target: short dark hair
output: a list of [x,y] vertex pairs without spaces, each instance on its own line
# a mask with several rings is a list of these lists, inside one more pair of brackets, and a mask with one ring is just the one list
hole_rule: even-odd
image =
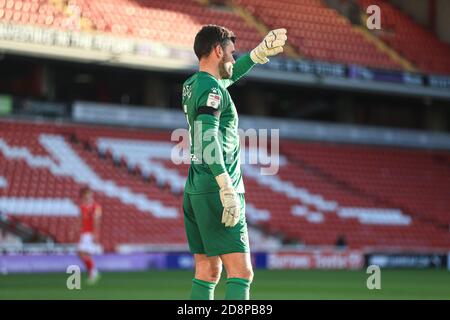
[[224,27],[216,25],[205,25],[197,34],[195,38],[194,45],[194,51],[199,60],[203,57],[207,57],[215,46],[219,44],[224,48],[229,41],[235,43],[236,38],[233,32]]
[[79,194],[80,198],[82,198],[88,194],[93,192],[92,191],[88,186],[84,186],[79,190]]

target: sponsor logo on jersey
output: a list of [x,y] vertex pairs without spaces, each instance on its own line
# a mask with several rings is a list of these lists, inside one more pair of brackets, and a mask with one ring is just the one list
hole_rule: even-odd
[[220,95],[212,93],[211,92],[208,96],[207,105],[208,106],[213,108],[216,109],[219,107],[221,98]]

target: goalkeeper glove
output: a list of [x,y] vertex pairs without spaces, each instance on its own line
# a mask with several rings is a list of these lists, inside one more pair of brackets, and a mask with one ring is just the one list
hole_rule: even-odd
[[285,45],[287,38],[287,30],[283,28],[279,29],[273,30],[268,33],[268,34],[263,40],[256,48],[251,51],[250,56],[254,63],[264,64],[269,62],[268,56],[273,56],[283,52],[283,46]]
[[238,223],[240,216],[240,210],[241,206],[240,199],[233,186],[232,181],[228,173],[223,173],[215,177],[218,184],[220,188],[220,197],[222,204],[224,208],[221,222],[225,224],[225,227],[234,227]]

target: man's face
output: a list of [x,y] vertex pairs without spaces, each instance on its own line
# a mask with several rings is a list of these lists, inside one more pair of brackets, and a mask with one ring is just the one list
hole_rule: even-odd
[[93,193],[90,191],[89,191],[85,193],[82,198],[82,202],[85,204],[89,204],[93,202]]
[[235,46],[233,42],[229,40],[223,51],[223,56],[220,62],[219,63],[219,73],[222,79],[229,79],[232,77],[233,73],[233,66],[235,62],[233,55],[235,52]]

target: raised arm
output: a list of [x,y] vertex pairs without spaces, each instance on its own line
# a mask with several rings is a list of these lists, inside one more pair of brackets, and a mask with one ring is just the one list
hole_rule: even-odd
[[231,79],[223,79],[219,81],[221,81],[223,86],[226,88],[230,86],[237,81],[242,77],[249,72],[256,63],[252,60],[249,53],[247,53],[239,58],[234,65],[233,71],[233,75]]
[[287,40],[287,30],[283,28],[279,28],[281,29],[276,29],[269,32],[260,44],[249,53],[239,58],[236,62],[234,66],[233,75],[231,79],[225,79],[221,80],[223,85],[226,87],[230,86],[250,71],[255,64],[264,64],[270,61],[267,57],[276,55],[283,52],[283,47]]

